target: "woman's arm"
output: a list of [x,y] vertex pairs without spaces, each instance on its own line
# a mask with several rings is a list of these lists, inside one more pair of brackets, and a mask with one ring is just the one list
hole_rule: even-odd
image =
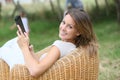
[[50,50],[48,52],[46,56],[47,57],[45,57],[41,60],[40,61],[33,56],[29,47],[29,38],[27,34],[25,33],[24,35],[19,27],[18,27],[19,28],[19,32],[17,32],[18,36],[18,42],[19,46],[21,49],[24,56],[24,59],[27,67],[31,75],[36,77],[43,73],[50,67],[58,60],[60,56],[60,52],[58,48],[56,46],[52,46]]
[[[49,50],[47,54],[44,58],[37,62],[34,62],[34,60],[31,60],[31,63],[35,63],[31,65],[32,64],[28,65],[27,66],[29,70],[31,75],[36,77],[43,73],[49,68],[59,59],[60,55],[60,53],[57,47],[56,46],[52,46],[50,50]],[[29,62],[28,60],[27,62]],[[27,59],[27,58],[26,57],[26,59]]]

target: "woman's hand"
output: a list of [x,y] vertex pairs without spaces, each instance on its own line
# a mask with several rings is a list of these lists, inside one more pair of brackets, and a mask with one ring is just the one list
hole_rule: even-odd
[[18,41],[17,41],[19,46],[22,50],[26,48],[29,48],[29,38],[27,33],[25,32],[23,33],[19,25],[17,25],[18,29],[17,33],[18,37]]

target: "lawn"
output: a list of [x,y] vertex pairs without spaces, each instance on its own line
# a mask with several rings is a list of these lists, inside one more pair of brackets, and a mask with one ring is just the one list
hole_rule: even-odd
[[120,51],[120,29],[117,25],[117,23],[113,20],[102,20],[104,21],[100,21],[99,23],[94,23],[95,31],[97,33],[98,41],[100,46],[99,50],[100,64],[100,69],[99,80],[119,80],[120,78],[120,54],[119,55]]

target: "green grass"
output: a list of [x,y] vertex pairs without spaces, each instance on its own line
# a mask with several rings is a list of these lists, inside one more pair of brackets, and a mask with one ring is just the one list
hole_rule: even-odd
[[119,73],[120,75],[120,58],[119,60],[120,56],[120,39],[119,35],[120,33],[120,29],[117,25],[117,22],[114,20],[104,20],[102,21],[98,22],[100,23],[94,23],[95,31],[97,35],[99,44],[100,46],[99,50],[100,64],[100,69],[99,80],[119,80],[120,78]]

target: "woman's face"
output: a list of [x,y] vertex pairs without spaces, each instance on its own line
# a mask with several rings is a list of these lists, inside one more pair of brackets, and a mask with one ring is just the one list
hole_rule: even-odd
[[77,36],[80,34],[78,33],[76,28],[75,27],[75,23],[72,18],[68,13],[63,19],[60,25],[59,30],[59,36],[61,39],[61,40],[70,42],[74,42],[74,40],[76,37]]

